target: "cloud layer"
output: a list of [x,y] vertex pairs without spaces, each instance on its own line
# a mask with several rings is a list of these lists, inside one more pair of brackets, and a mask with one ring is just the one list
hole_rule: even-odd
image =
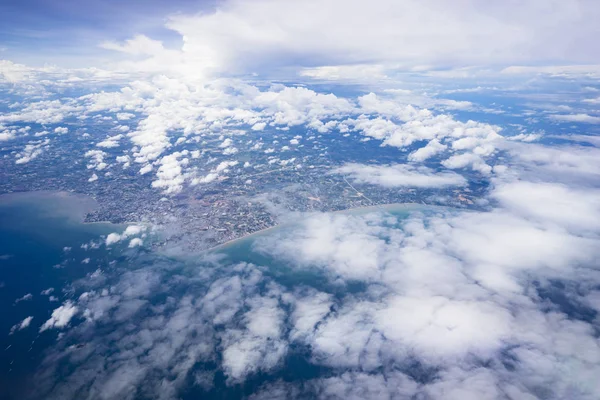
[[[535,149],[533,161],[515,159],[513,167],[494,177],[487,210],[469,211],[415,206],[390,213],[382,211],[304,215],[301,220],[254,239],[253,252],[262,256],[263,265],[227,261],[214,254],[191,267],[159,258],[131,263],[108,274],[95,274],[75,284],[79,297],[60,306],[43,327],[65,328],[76,314],[86,320],[65,332],[65,336],[49,354],[38,377],[38,390],[47,398],[67,398],[81,392],[92,398],[132,398],[140,394],[154,398],[176,398],[191,387],[206,395],[231,391],[253,382],[252,398],[285,398],[306,396],[319,398],[412,397],[439,399],[563,398],[596,399],[600,394],[596,377],[600,372],[600,343],[597,338],[600,276],[594,263],[600,256],[600,194],[596,188],[574,182],[568,183],[538,162],[544,150],[532,144],[518,143]],[[56,385],[56,367],[66,360],[77,368]],[[294,359],[322,372],[303,379]],[[371,184],[390,185],[375,172]],[[545,149],[552,154],[574,148]],[[349,173],[360,172],[365,166],[354,166]],[[395,177],[407,173],[403,166]],[[380,167],[386,172],[397,167]],[[427,170],[417,170],[429,178]]]
[[597,43],[590,39],[599,33],[595,22],[600,12],[597,2],[589,0],[546,1],[534,0],[496,4],[480,0],[469,0],[451,4],[440,0],[412,1],[375,0],[366,7],[361,1],[282,1],[262,0],[253,2],[230,0],[219,4],[214,12],[203,12],[196,15],[177,15],[170,18],[166,26],[182,36],[184,44],[180,50],[165,49],[161,43],[141,35],[122,43],[106,42],[102,47],[136,55],[145,55],[149,57],[141,66],[150,70],[165,67],[189,74],[194,69],[204,71],[252,72],[286,66],[335,66],[351,64],[400,64],[409,69],[420,66],[436,66],[440,67],[491,64],[525,64],[549,62],[563,64],[584,63],[599,63]]

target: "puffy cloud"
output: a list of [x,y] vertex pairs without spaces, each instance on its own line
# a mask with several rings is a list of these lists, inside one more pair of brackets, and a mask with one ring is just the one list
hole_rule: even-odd
[[216,166],[218,167],[213,168],[207,175],[201,178],[195,178],[191,181],[193,185],[200,184],[209,183],[217,179],[222,176],[222,174],[228,173],[230,168],[234,166],[238,165],[238,161],[223,161]]
[[486,175],[492,173],[492,167],[485,163],[482,158],[478,155],[470,153],[464,153],[462,154],[454,155],[449,158],[441,163],[444,167],[451,169],[460,169],[465,168],[470,166],[474,170]]
[[[311,306],[321,322],[304,336],[313,350],[313,361],[331,366],[373,371],[414,357],[437,371],[422,389],[434,398],[444,396],[496,398],[507,391],[523,396],[534,396],[540,381],[556,380],[551,389],[558,398],[573,385],[583,385],[576,392],[583,398],[593,398],[595,391],[588,377],[568,378],[545,367],[540,357],[553,359],[554,366],[565,356],[577,370],[600,356],[600,348],[593,337],[591,324],[581,321],[571,321],[563,314],[545,310],[538,296],[528,292],[531,280],[542,279],[578,280],[581,275],[598,277],[589,269],[598,253],[596,235],[574,214],[558,217],[564,200],[560,196],[561,188],[536,184],[515,183],[513,194],[524,191],[522,198],[511,198],[506,187],[498,187],[496,197],[510,197],[513,203],[503,203],[505,207],[491,212],[473,212],[408,218],[399,231],[384,218],[373,215],[317,215],[303,222],[294,230],[258,239],[257,250],[300,268],[320,268],[332,279],[361,280],[372,284],[372,292],[367,291],[364,298],[346,299],[334,309],[329,308],[326,297]],[[550,189],[558,191],[557,199],[541,211],[536,211],[530,196],[547,196]],[[502,367],[503,353],[515,345],[513,369],[507,370]],[[593,355],[577,351],[579,341],[588,345]],[[570,343],[559,350],[554,344],[562,339]],[[493,360],[491,365],[479,364],[477,360]],[[581,199],[582,204],[591,201],[594,196]],[[383,391],[386,387],[380,384],[373,387]],[[577,233],[565,233],[565,226]],[[525,349],[533,345],[533,352]]]
[[250,310],[244,315],[245,329],[241,330],[232,330],[226,333],[223,338],[223,368],[231,381],[239,381],[248,375],[260,369],[269,370],[275,367],[284,355],[287,349],[287,342],[281,338],[285,314],[279,306],[277,299],[260,297],[247,299],[246,303],[250,306]]
[[132,239],[131,239],[128,246],[129,248],[133,248],[138,247],[143,245],[143,240],[140,238],[134,238]]
[[[112,245],[128,238],[142,234],[146,231],[147,227],[143,225],[130,225],[120,234],[115,232],[111,233],[106,237],[105,241],[105,245],[108,246]],[[134,242],[133,239],[130,243],[130,247],[134,247],[141,244],[141,239],[137,238],[140,240]],[[135,243],[131,246],[131,242]]]
[[448,146],[441,141],[451,144],[453,150],[464,151],[449,158],[444,166],[454,169],[470,166],[475,170],[485,174],[491,173],[491,168],[482,158],[492,156],[496,150],[496,146],[501,145],[503,138],[500,134],[500,127],[473,121],[461,122],[446,114],[440,114],[436,115],[427,109],[417,108],[397,98],[382,97],[372,93],[358,98],[361,111],[370,115],[361,115],[357,118],[348,118],[341,123],[345,126],[351,127],[365,135],[382,141],[382,145],[405,148],[422,141],[428,141],[427,145],[412,152],[409,156],[409,161],[420,162],[446,150]]
[[10,333],[9,334],[11,335],[16,332],[27,328],[29,327],[33,318],[33,316],[29,316],[24,319],[19,323],[15,325],[10,329]]
[[118,242],[121,240],[121,236],[117,233],[110,233],[107,237],[105,243],[108,247],[109,246]]
[[427,145],[411,153],[408,158],[410,161],[417,162],[422,162],[442,152],[447,149],[447,146],[440,143],[437,139],[432,139],[434,140],[429,141]]
[[108,148],[112,148],[117,147],[119,146],[119,142],[123,136],[124,135],[118,134],[120,135],[116,135],[109,137],[108,137],[102,141],[97,143],[96,145],[97,147]]
[[53,311],[51,316],[40,328],[40,332],[50,329],[57,328],[62,328],[68,325],[71,320],[76,314],[78,312],[78,308],[70,301],[68,301]]
[[17,164],[24,164],[29,162],[36,158],[43,153],[44,149],[47,149],[50,142],[49,138],[44,140],[32,142],[26,145],[22,151],[17,154],[17,160],[14,162]]
[[107,168],[108,164],[104,162],[104,159],[108,154],[100,150],[88,150],[84,155],[85,157],[90,159],[87,168],[90,169],[94,169],[98,171],[101,171]]
[[152,187],[161,188],[165,194],[175,194],[181,191],[186,178],[183,168],[189,163],[189,159],[185,157],[183,153],[179,152],[175,152],[161,158],[159,167],[157,173],[157,180],[152,182]]
[[551,183],[535,183],[522,181],[498,185],[493,193],[493,197],[501,203],[504,207],[509,208],[514,212],[527,218],[558,225],[575,232],[590,231],[600,231],[600,191],[595,189],[573,189],[561,184]]
[[430,168],[399,164],[387,166],[379,165],[348,164],[330,171],[335,174],[349,175],[356,183],[366,183],[388,187],[400,187],[441,188],[451,186],[463,186],[467,184],[467,180],[460,175],[450,172],[436,172]]
[[[335,141],[350,130],[403,150],[410,148],[409,165],[377,165],[347,164],[332,171],[358,183],[395,187],[445,188],[468,183],[460,174],[414,165],[441,155],[441,165],[450,169],[470,168],[487,176],[493,185],[475,212],[410,206],[396,212],[303,215],[299,223],[269,232],[254,241],[258,259],[272,261],[275,267],[233,264],[211,253],[189,269],[174,259],[130,257],[126,267],[117,265],[72,285],[80,296],[56,309],[40,330],[65,327],[80,310],[86,321],[72,328],[45,360],[39,387],[56,397],[144,397],[177,398],[187,383],[195,381],[208,392],[214,384],[233,386],[277,374],[297,357],[328,376],[267,385],[256,396],[352,398],[402,397],[445,398],[551,397],[597,398],[600,351],[595,331],[599,278],[593,266],[598,256],[598,190],[589,188],[599,182],[598,149],[580,146],[548,146],[504,140],[497,126],[432,112],[424,107],[471,109],[474,104],[447,100],[408,104],[409,92],[388,92],[349,99],[304,88],[274,85],[267,90],[233,81],[202,83],[163,76],[132,83],[121,91],[29,105],[1,117],[0,121],[59,121],[106,110],[120,121],[138,117],[129,133],[110,137],[96,145],[110,149],[126,136],[134,147],[115,161],[123,164],[138,163],[141,173],[157,172],[152,186],[173,195],[186,185],[217,181],[239,171],[239,160],[210,159],[201,177],[188,164],[203,161],[199,152],[171,151],[184,143],[213,143],[218,136],[223,154],[234,154],[232,130],[307,128]],[[211,47],[196,47],[204,38],[194,35],[199,31],[220,32],[241,5],[229,2],[223,10],[191,18],[177,17],[171,22],[187,32],[184,52],[213,55]],[[159,60],[172,54],[161,44],[140,36],[134,40],[104,47],[130,54],[152,56],[147,69],[161,68]],[[143,226],[130,226],[122,233],[111,233],[104,239],[107,246],[129,239],[128,247],[142,246]],[[359,70],[313,68],[312,77],[360,78]],[[86,152],[90,169],[104,170],[111,150]],[[56,384],[56,370],[64,359],[76,366]],[[270,157],[269,164],[285,166],[297,163],[296,158]],[[271,45],[280,36],[271,34],[252,39]],[[492,168],[490,158],[501,152],[501,165]],[[269,3],[275,10],[263,9],[265,19],[283,6]],[[217,69],[231,61],[215,56]],[[216,39],[226,41],[238,34],[234,31]],[[215,378],[217,369],[226,375],[225,383]],[[391,14],[410,4],[391,5]],[[472,29],[453,24],[454,10],[448,23],[458,29]],[[312,2],[287,7],[317,7]],[[242,57],[233,46],[230,58]],[[367,12],[380,12],[380,2]],[[251,147],[261,151],[262,139]],[[82,348],[65,347],[86,341]],[[265,21],[267,28],[281,22]],[[197,19],[209,24],[197,27]],[[298,136],[288,142],[299,145]],[[246,29],[245,20],[236,29]]]

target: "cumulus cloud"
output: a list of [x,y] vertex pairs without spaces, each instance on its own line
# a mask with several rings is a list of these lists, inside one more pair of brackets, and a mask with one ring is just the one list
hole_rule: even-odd
[[14,162],[17,164],[23,164],[28,163],[42,154],[44,150],[48,148],[48,145],[50,142],[49,138],[44,140],[31,142],[25,146],[23,150],[17,154],[17,160]]
[[410,161],[417,162],[422,162],[446,150],[447,146],[442,144],[438,140],[434,139],[429,141],[427,145],[411,153],[408,158]]
[[[110,149],[125,145],[123,139],[128,138],[131,146],[126,155],[115,156],[115,160],[127,167],[138,164],[141,175],[155,171],[156,177],[151,185],[169,195],[181,192],[187,184],[207,183],[223,177],[216,171],[207,171],[204,177],[198,177],[195,168],[190,166],[190,159],[198,158],[200,150],[185,150],[171,151],[172,147],[191,141],[198,142],[211,135],[219,134],[223,155],[234,156],[244,150],[233,146],[234,138],[224,136],[236,134],[233,130],[243,124],[255,130],[269,126],[282,129],[303,125],[320,133],[353,131],[381,141],[383,145],[404,148],[411,146],[410,162],[422,162],[437,156],[456,156],[447,162],[448,169],[469,167],[487,174],[491,168],[486,160],[494,155],[502,139],[499,127],[474,121],[462,122],[447,114],[437,114],[423,107],[447,104],[441,98],[431,102],[432,97],[417,95],[419,106],[409,104],[416,98],[413,94],[404,97],[399,90],[385,90],[380,94],[370,93],[355,99],[322,93],[303,87],[290,87],[276,85],[263,89],[235,80],[219,80],[208,82],[190,82],[182,78],[160,76],[144,81],[134,81],[119,91],[94,93],[76,98],[29,103],[23,108],[1,116],[0,120],[15,121],[58,122],[71,117],[87,118],[99,112],[107,112],[122,119],[138,115],[137,125],[125,133],[109,136],[96,143],[97,149],[87,151],[88,168],[103,171],[109,169]],[[42,152],[45,142],[28,149],[19,162],[28,161]],[[294,137],[289,144],[299,145],[299,137]],[[259,149],[263,143],[258,140],[251,149]],[[265,153],[275,152],[276,148],[266,148]]]
[[505,184],[501,184],[493,191],[493,197],[504,206],[525,217],[543,222],[555,224],[575,232],[588,231],[592,232],[600,230],[600,191],[595,189],[573,189],[562,184],[552,183],[535,183],[522,181]]
[[[263,237],[257,244],[259,250],[302,268],[320,268],[334,279],[361,280],[372,283],[374,292],[345,302],[333,312],[313,308],[322,321],[309,335],[314,360],[330,366],[373,371],[416,358],[437,371],[421,389],[435,398],[445,397],[450,393],[461,398],[468,396],[496,398],[507,390],[518,394],[535,396],[537,381],[557,380],[551,390],[558,399],[573,385],[578,385],[577,396],[592,399],[596,390],[585,377],[572,379],[543,368],[539,357],[550,357],[560,364],[556,357],[566,357],[578,371],[586,365],[589,355],[570,346],[581,341],[591,346],[594,361],[600,354],[600,347],[594,343],[591,324],[581,321],[570,321],[555,311],[545,311],[537,295],[528,293],[529,279],[575,279],[574,274],[593,274],[592,270],[577,270],[577,265],[591,266],[597,253],[595,234],[579,236],[590,227],[578,225],[579,216],[567,215],[557,221],[561,203],[558,199],[553,211],[529,212],[525,215],[513,214],[514,205],[488,213],[477,212],[409,218],[399,232],[378,216],[315,216],[301,223],[295,232],[282,233],[273,238]],[[507,350],[515,357],[511,369],[501,366]],[[546,187],[532,185],[529,190],[545,196]],[[554,347],[555,340],[566,340],[572,345],[559,349]],[[522,206],[532,203],[525,196],[511,200]],[[415,394],[419,391],[408,378],[404,388]],[[562,227],[573,225],[578,234],[567,234]],[[538,224],[549,219],[553,224],[544,227]],[[385,390],[385,385],[378,383],[372,389]],[[491,360],[487,367],[476,360]],[[388,290],[375,289],[379,284]]]
[[441,188],[451,186],[464,186],[468,182],[462,176],[452,172],[437,172],[425,167],[417,167],[401,164],[388,166],[355,164],[350,163],[331,171],[335,174],[349,175],[356,183],[365,183],[379,185],[387,187],[408,187],[431,188]]
[[51,316],[40,328],[40,332],[55,328],[62,328],[68,325],[71,320],[76,314],[78,312],[78,308],[70,301],[68,301],[53,311]]
[[231,167],[238,165],[238,161],[222,161],[205,176],[201,178],[194,178],[191,183],[195,185],[197,184],[201,184],[213,182],[219,178],[222,178],[224,174],[228,173]]
[[189,159],[184,156],[188,153],[175,152],[161,158],[160,162],[160,166],[157,172],[157,180],[152,182],[152,186],[156,188],[162,188],[164,193],[169,194],[174,194],[180,192],[183,188],[183,184],[186,178],[183,169],[189,162]]
[[33,321],[33,316],[29,316],[24,319],[19,323],[11,327],[9,334],[11,335],[16,332],[27,328],[30,326],[32,319]]
[[84,155],[85,157],[90,159],[87,166],[88,169],[94,169],[98,171],[102,171],[108,167],[108,164],[103,160],[108,154],[100,150],[88,150]]
[[131,239],[128,246],[129,248],[133,248],[138,247],[143,245],[143,240],[140,238],[134,238],[132,239]]
[[[105,240],[105,245],[110,246],[133,236],[141,235],[146,231],[147,227],[143,225],[130,225],[120,234],[115,232],[108,234]],[[136,238],[140,241],[133,241],[133,238],[130,243],[130,247],[134,247],[137,245],[141,244],[141,238]],[[131,242],[135,243],[131,246]]]
[[119,142],[120,140],[123,136],[119,134],[120,135],[116,135],[109,137],[108,137],[102,141],[97,143],[96,145],[97,147],[108,148],[112,148],[117,147],[119,146]]
[[471,167],[472,170],[477,171],[483,174],[490,174],[492,171],[492,167],[487,164],[479,155],[470,153],[464,153],[462,154],[454,155],[449,158],[441,163],[444,167],[451,169],[461,169]]

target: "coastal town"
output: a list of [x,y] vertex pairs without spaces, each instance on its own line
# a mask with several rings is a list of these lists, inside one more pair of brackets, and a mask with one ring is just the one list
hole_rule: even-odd
[[[189,160],[190,182],[170,194],[158,188],[152,174],[141,174],[136,165],[118,163],[128,154],[126,148],[117,146],[99,151],[97,146],[99,139],[92,133],[56,136],[54,146],[29,163],[15,164],[13,154],[18,143],[0,148],[1,193],[24,191],[65,191],[86,195],[96,200],[98,207],[86,216],[86,222],[104,221],[118,223],[137,221],[152,224],[161,230],[161,241],[154,242],[156,246],[179,241],[191,251],[207,249],[237,238],[274,226],[291,213],[340,211],[360,207],[400,203],[418,203],[459,207],[471,207],[487,188],[487,183],[471,179],[469,185],[443,188],[390,187],[364,182],[356,182],[342,174],[335,173],[336,169],[350,161],[381,165],[402,162],[403,154],[394,149],[382,148],[375,143],[332,134],[325,135],[297,131],[248,133],[240,137],[209,137],[200,144],[188,144],[178,152]],[[375,160],[365,157],[379,149],[380,156]],[[110,164],[110,157],[118,161]]]

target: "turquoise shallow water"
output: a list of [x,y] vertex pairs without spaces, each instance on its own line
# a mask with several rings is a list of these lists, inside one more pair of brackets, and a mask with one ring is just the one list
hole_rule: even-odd
[[[291,289],[299,285],[306,285],[330,293],[335,293],[342,297],[345,293],[359,291],[364,289],[364,283],[358,282],[347,282],[345,286],[331,285],[324,275],[324,270],[317,268],[298,268],[279,257],[273,257],[260,250],[260,242],[264,240],[270,240],[281,235],[285,236],[300,228],[306,216],[302,217],[224,244],[208,251],[224,257],[224,262],[233,264],[243,262],[251,263],[260,266],[264,266],[263,272],[281,284]],[[407,203],[357,208],[335,212],[334,214],[353,216],[359,216],[371,214],[386,214],[393,217],[393,224],[398,227],[400,222],[416,213],[432,214],[448,209],[441,207],[429,206],[413,203]]]

